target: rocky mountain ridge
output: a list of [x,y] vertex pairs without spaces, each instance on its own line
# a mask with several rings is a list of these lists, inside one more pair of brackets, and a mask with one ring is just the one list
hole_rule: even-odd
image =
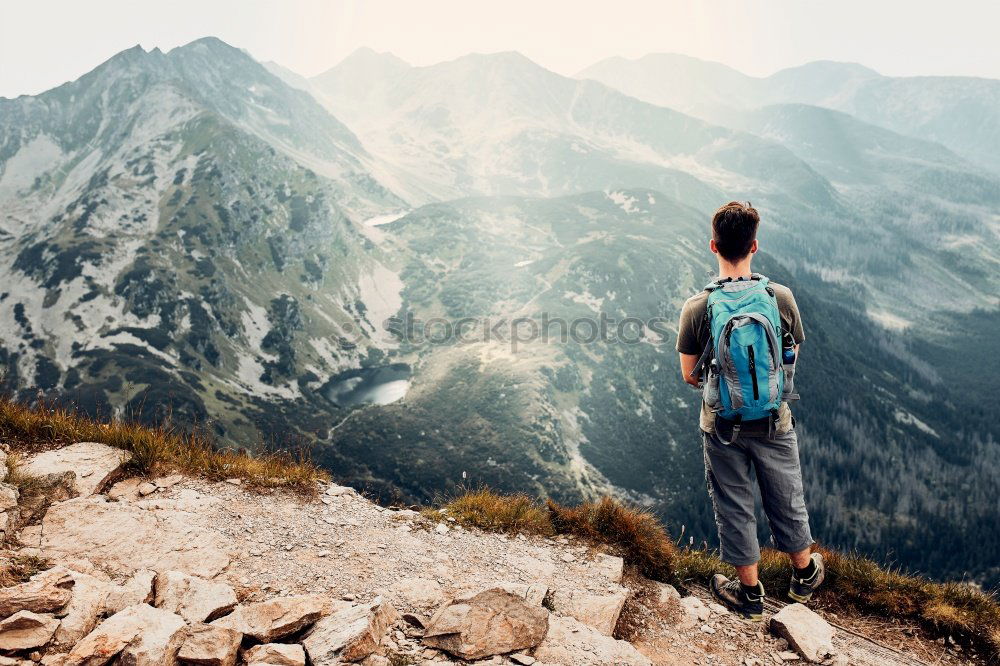
[[[125,477],[129,454],[100,444],[83,442],[30,455],[11,470],[24,493],[5,483],[5,562],[32,561],[38,574],[0,589],[0,659],[12,666],[72,666],[111,663],[155,666],[168,664],[305,666],[356,663],[373,666],[461,663],[577,666],[715,664],[747,666],[803,661],[828,664],[919,664],[920,660],[830,625],[823,617],[797,603],[782,609],[770,620],[771,631],[744,622],[697,594],[681,597],[673,587],[638,577],[617,557],[576,539],[497,535],[465,529],[444,513],[433,520],[411,509],[383,509],[344,486],[323,484],[318,495],[260,495],[234,480],[212,483],[175,474],[147,479]],[[943,663],[957,663],[953,653],[938,650]]]

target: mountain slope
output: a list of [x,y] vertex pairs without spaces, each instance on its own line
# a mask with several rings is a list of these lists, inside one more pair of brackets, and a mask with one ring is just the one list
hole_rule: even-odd
[[719,64],[668,54],[652,54],[636,60],[614,58],[602,61],[580,72],[578,76],[603,82],[637,98],[721,122],[733,111],[742,111],[770,104],[797,103],[816,105],[850,113],[862,120],[911,136],[941,143],[971,161],[1000,173],[1000,81],[973,77],[885,77],[865,67],[851,63],[817,62],[783,70],[764,78],[751,77]]
[[[131,48],[79,80],[34,98],[1,101],[0,119],[0,269],[2,273],[0,355],[5,362],[7,387],[65,391],[91,410],[123,409],[163,416],[172,413],[183,422],[211,422],[218,431],[257,439],[254,414],[260,405],[301,396],[302,386],[356,364],[369,347],[379,347],[380,334],[364,315],[394,309],[391,275],[357,232],[350,218],[401,204],[361,167],[368,157],[354,136],[304,93],[288,88],[242,52],[209,38],[166,53]],[[323,167],[324,177],[292,158]]]
[[476,54],[428,67],[406,67],[388,55],[349,58],[331,70],[311,80],[327,106],[358,134],[369,149],[407,172],[439,200],[470,195],[507,195],[554,196],[626,186],[644,186],[668,192],[697,205],[719,200],[718,186],[741,193],[764,188],[760,181],[779,173],[786,186],[771,194],[801,208],[805,202],[832,203],[828,184],[779,145],[708,124],[682,114],[639,102],[602,85],[566,78],[544,69],[516,52],[484,55]]

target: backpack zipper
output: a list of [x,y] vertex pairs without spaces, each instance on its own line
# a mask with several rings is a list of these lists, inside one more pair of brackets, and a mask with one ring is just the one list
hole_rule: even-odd
[[759,394],[758,383],[756,375],[755,356],[754,349],[752,345],[747,346],[749,361],[749,370],[752,382],[753,396],[755,401],[759,400]]

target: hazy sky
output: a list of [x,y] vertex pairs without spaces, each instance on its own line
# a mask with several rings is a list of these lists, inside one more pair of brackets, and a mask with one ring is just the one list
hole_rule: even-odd
[[999,1],[987,0],[572,0],[180,0],[145,2],[134,0],[0,0],[0,96],[35,94],[83,74],[118,51],[138,44],[166,49],[212,34],[265,60],[274,60],[304,75],[316,75],[362,45],[394,53],[414,64],[429,64],[468,53],[517,50],[552,70],[570,75],[600,59],[614,55],[636,57],[653,52],[675,52],[723,62],[750,74],[763,75],[818,58],[859,62],[890,75],[959,74],[1000,78]]

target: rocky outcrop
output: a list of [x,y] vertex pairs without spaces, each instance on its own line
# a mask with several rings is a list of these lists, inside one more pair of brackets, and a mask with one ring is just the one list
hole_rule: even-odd
[[74,490],[76,496],[89,496],[102,490],[123,473],[124,466],[131,458],[131,454],[120,449],[93,442],[79,442],[59,449],[43,452],[29,458],[22,467],[22,472],[29,476],[37,477],[68,472],[74,473]]
[[[785,639],[747,631],[725,608],[695,596],[681,597],[673,587],[624,574],[622,558],[592,551],[584,542],[564,535],[553,538],[483,534],[449,521],[432,521],[412,510],[384,510],[343,486],[331,486],[316,498],[253,493],[234,482],[211,483],[172,475],[147,480],[125,479],[102,493],[77,498],[76,471],[56,471],[45,474],[52,497],[7,494],[6,515],[38,515],[42,524],[23,527],[14,535],[28,564],[50,558],[48,568],[26,581],[0,590],[0,666],[104,666],[170,666],[175,663],[208,666],[298,666],[444,664],[486,659],[491,664],[590,666],[707,663],[755,665],[796,658],[841,665],[848,655],[831,656],[832,629],[808,609],[793,605],[775,615],[771,629]],[[58,451],[48,453],[52,469],[60,466]],[[615,639],[616,629],[632,641]]]
[[548,610],[527,602],[524,598],[495,587],[468,598],[455,599],[444,606],[430,619],[423,636],[424,643],[441,649],[455,656],[465,659],[476,659],[535,647],[542,641],[548,629]]
[[187,501],[171,504],[110,502],[101,496],[76,498],[53,505],[45,515],[40,532],[39,549],[43,555],[52,559],[69,558],[85,558],[99,566],[116,571],[131,573],[140,569],[175,570],[206,578],[216,575],[229,564],[231,557],[225,549],[225,542],[217,532],[202,527],[198,524],[197,505],[189,507]]

